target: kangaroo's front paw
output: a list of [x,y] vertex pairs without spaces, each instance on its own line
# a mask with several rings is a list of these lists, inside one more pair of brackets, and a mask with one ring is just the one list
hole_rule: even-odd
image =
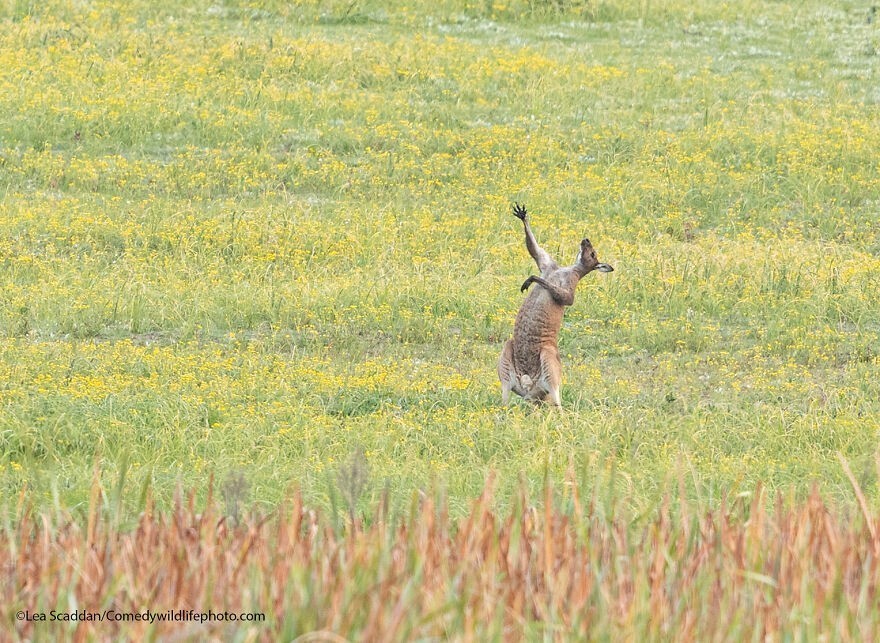
[[513,212],[514,216],[515,216],[521,220],[525,221],[527,214],[526,208],[518,203],[514,201],[513,208]]
[[535,280],[535,276],[530,276],[530,277],[526,279],[523,283],[521,287],[521,292],[522,292],[526,291]]

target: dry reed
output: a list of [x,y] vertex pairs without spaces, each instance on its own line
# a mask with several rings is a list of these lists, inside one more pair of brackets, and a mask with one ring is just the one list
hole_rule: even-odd
[[[305,635],[311,640],[357,640],[579,638],[709,640],[874,639],[878,633],[878,523],[865,504],[848,514],[833,510],[815,490],[805,501],[786,501],[757,489],[753,495],[702,513],[668,498],[649,519],[627,520],[622,511],[581,495],[577,484],[568,484],[560,496],[547,485],[540,509],[523,492],[499,512],[490,481],[463,520],[452,520],[442,499],[416,496],[408,510],[393,518],[386,497],[367,522],[357,518],[340,527],[327,515],[306,507],[297,493],[270,515],[247,515],[237,522],[222,515],[218,502],[210,499],[200,512],[191,494],[163,513],[148,505],[134,527],[117,528],[98,492],[85,519],[32,514],[24,509],[0,531],[0,631],[21,639],[117,640],[121,638],[288,640]],[[265,622],[36,622],[17,620],[16,612],[47,613],[54,611],[163,612],[169,610],[265,612]]]

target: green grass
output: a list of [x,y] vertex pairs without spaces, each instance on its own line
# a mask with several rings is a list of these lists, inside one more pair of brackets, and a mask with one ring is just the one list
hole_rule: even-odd
[[[683,469],[692,498],[712,506],[724,492],[752,490],[758,482],[803,496],[814,482],[831,498],[849,502],[852,492],[835,455],[842,452],[870,497],[877,499],[875,456],[880,414],[878,163],[877,27],[859,3],[670,3],[657,3],[263,3],[106,3],[98,5],[6,3],[0,11],[0,486],[9,503],[24,489],[38,506],[85,504],[96,463],[110,489],[126,469],[124,502],[135,511],[145,484],[165,503],[178,483],[199,487],[209,475],[246,477],[250,501],[272,506],[295,484],[312,504],[329,505],[340,465],[362,447],[371,472],[361,506],[373,506],[385,487],[404,495],[438,481],[447,488],[452,511],[462,513],[490,470],[499,471],[499,498],[507,497],[522,476],[534,488],[574,466],[591,471],[599,487],[613,474],[636,511],[651,508]],[[564,413],[501,403],[494,365],[521,301],[518,285],[533,270],[509,206],[514,199],[528,204],[539,241],[563,262],[571,261],[584,235],[617,271],[583,281],[561,332]]]

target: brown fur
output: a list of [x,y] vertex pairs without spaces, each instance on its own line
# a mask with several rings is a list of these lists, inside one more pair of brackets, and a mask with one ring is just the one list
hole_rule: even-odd
[[526,246],[541,272],[540,276],[531,276],[523,283],[521,290],[527,290],[532,283],[539,284],[529,292],[516,317],[512,339],[505,342],[498,364],[498,372],[502,387],[502,400],[506,405],[511,391],[536,403],[548,400],[556,406],[560,406],[561,363],[558,348],[558,336],[562,323],[564,308],[573,304],[575,290],[581,278],[593,270],[608,272],[614,270],[609,265],[599,262],[588,238],[582,240],[577,260],[573,265],[561,268],[537,243],[531,230],[525,208],[515,203],[513,213],[523,221],[526,238]]

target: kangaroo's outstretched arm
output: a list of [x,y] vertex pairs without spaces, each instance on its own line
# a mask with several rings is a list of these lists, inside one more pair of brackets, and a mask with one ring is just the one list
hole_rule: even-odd
[[548,253],[539,246],[531,230],[526,209],[525,207],[517,203],[514,203],[513,210],[513,214],[523,222],[525,233],[527,249],[538,265],[539,270],[543,272],[554,265],[554,262]]
[[521,292],[527,290],[532,283],[537,283],[549,292],[555,303],[564,306],[571,306],[574,301],[574,292],[570,290],[551,284],[541,277],[533,275],[525,280],[521,287]]

